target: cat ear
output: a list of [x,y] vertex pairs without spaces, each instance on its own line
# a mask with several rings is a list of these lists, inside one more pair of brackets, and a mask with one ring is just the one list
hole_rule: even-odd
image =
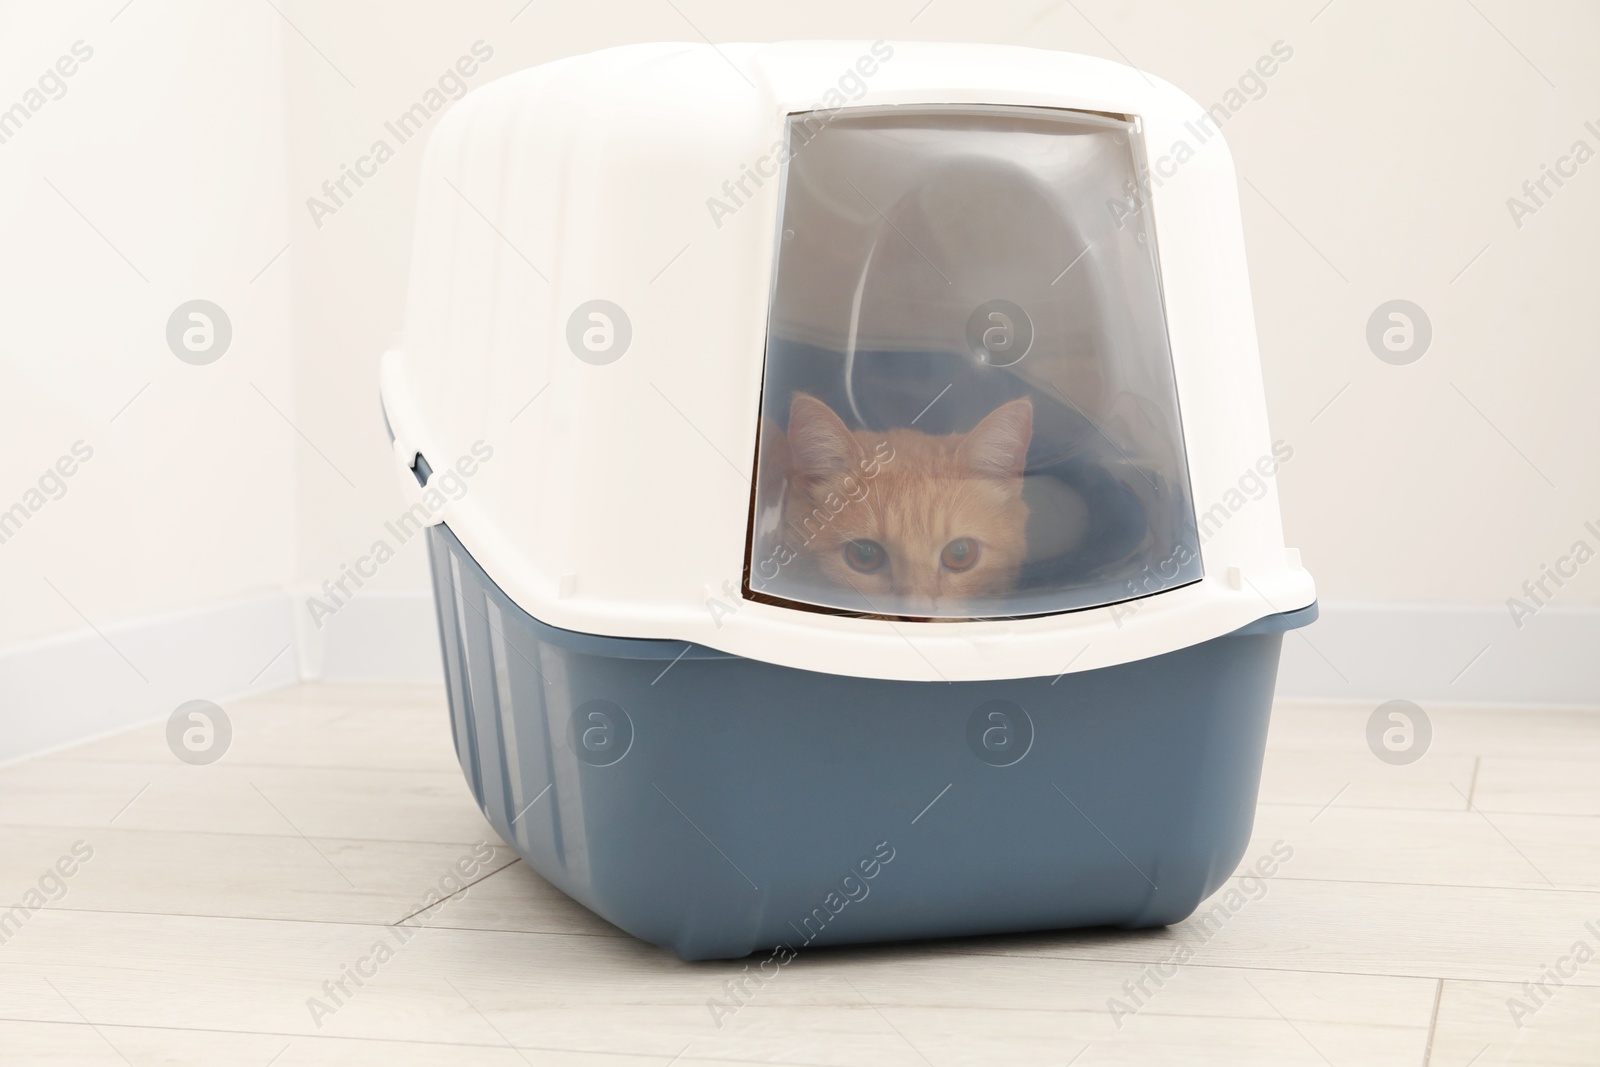
[[990,476],[1008,478],[1019,476],[1023,471],[1033,426],[1033,406],[1030,398],[1025,397],[1004,404],[985,417],[967,436],[958,448],[957,459],[973,471]]
[[793,467],[796,473],[809,474],[852,469],[863,454],[854,437],[840,418],[824,403],[808,394],[797,393],[792,400],[787,436]]

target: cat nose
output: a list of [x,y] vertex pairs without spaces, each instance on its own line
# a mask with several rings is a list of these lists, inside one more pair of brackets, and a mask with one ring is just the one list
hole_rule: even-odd
[[937,598],[922,596],[907,595],[901,598],[902,613],[909,616],[931,616],[937,613],[939,602]]

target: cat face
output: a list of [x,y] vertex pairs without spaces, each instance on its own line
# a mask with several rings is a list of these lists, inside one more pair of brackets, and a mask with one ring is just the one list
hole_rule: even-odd
[[1033,408],[1029,398],[1012,401],[991,412],[969,434],[929,435],[913,429],[852,432],[826,404],[804,393],[792,401],[787,438],[788,487],[784,512],[786,531],[811,577],[843,590],[855,590],[875,613],[916,617],[963,615],[963,601],[1004,595],[1015,587],[1024,556],[1027,507],[1021,496],[1023,466],[1032,433]]

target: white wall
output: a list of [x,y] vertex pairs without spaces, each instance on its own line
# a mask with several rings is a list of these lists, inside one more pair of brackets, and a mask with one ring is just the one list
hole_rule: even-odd
[[[289,343],[289,253],[261,272],[288,239],[280,21],[267,5],[140,0],[119,13],[123,0],[81,4],[6,4],[0,11],[0,110],[36,102],[38,110],[13,116],[0,156],[0,512],[20,503],[29,513],[0,546],[0,654],[32,641],[94,650],[43,688],[0,673],[0,729],[7,738],[76,715],[92,729],[172,706],[215,678],[219,652],[202,642],[188,659],[151,647],[139,653],[116,636],[124,625],[281,586],[294,577],[296,514],[294,404]],[[206,367],[180,362],[165,343],[167,318],[180,303],[196,298],[214,300],[231,318],[234,339],[222,359]],[[30,494],[46,471],[78,441],[93,454],[68,480],[59,499]],[[30,98],[40,78],[78,43],[89,55],[62,84]],[[253,677],[275,649],[253,646],[259,635],[246,626],[230,642]]]

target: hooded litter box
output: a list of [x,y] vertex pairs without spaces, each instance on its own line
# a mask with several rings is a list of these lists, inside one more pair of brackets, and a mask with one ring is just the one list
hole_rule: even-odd
[[1247,845],[1282,634],[1315,616],[1313,582],[1283,542],[1272,474],[1289,452],[1267,430],[1232,160],[1204,109],[1167,83],[1098,59],[1016,48],[875,42],[632,46],[549,64],[474,91],[440,122],[423,167],[405,343],[384,358],[382,399],[412,509],[401,525],[427,526],[455,742],[470,787],[494,828],[537,872],[614,925],[693,960],[840,943],[1102,925],[1142,928],[1182,920],[1231,873]]

